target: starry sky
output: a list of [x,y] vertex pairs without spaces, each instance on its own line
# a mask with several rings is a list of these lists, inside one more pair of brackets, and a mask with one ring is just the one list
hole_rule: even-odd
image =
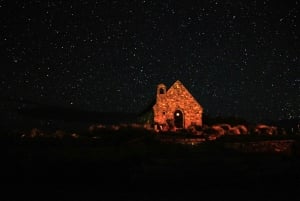
[[180,80],[204,108],[204,113],[211,116],[237,116],[249,120],[299,118],[300,86],[300,68],[299,19],[300,1],[272,1],[268,0],[246,1],[215,0],[201,1],[164,1],[146,0],[140,1],[132,0],[124,1],[104,0],[88,1],[84,0],[70,1],[47,1],[35,0],[6,1],[0,0],[0,66],[0,84],[2,107],[7,109],[7,102],[15,103],[14,107],[19,108],[26,107],[26,101],[64,107],[79,108],[83,110],[106,112],[140,112],[152,102],[155,97],[157,83],[165,83],[169,88],[176,80]]

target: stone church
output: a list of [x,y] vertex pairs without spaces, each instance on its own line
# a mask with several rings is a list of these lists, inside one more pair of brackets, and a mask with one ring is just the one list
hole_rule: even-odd
[[162,129],[167,127],[175,130],[180,129],[187,128],[194,125],[197,126],[202,126],[202,118],[203,108],[178,79],[168,90],[164,84],[159,84],[157,87],[156,102],[153,107],[154,117],[154,123],[162,128]]

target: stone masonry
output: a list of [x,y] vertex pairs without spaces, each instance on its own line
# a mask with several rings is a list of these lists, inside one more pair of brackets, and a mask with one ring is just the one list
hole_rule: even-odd
[[156,103],[153,107],[154,115],[154,122],[161,126],[165,126],[176,129],[181,128],[187,128],[192,125],[198,126],[202,126],[202,118],[203,108],[178,79],[167,91],[165,84],[159,84],[157,87]]

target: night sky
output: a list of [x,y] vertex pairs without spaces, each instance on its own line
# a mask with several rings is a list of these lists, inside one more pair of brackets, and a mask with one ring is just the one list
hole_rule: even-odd
[[211,116],[237,116],[253,121],[264,119],[280,120],[300,117],[299,105],[300,101],[300,66],[299,19],[300,1],[231,1],[227,0],[193,1],[156,1],[152,0],[136,1],[115,1],[111,0],[93,1],[6,1],[0,0],[0,60],[1,71],[0,75],[1,109],[9,110],[27,108],[27,102],[101,112],[123,112],[138,113],[147,107],[155,97],[157,83],[165,83],[169,88],[176,80],[180,80],[204,108],[204,113]]

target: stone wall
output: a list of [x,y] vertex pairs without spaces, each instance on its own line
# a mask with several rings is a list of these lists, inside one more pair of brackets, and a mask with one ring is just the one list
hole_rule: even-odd
[[154,122],[161,124],[167,124],[167,121],[174,121],[174,113],[177,109],[183,113],[183,121],[184,128],[188,128],[191,124],[195,125],[202,126],[202,112],[203,110],[199,103],[194,98],[183,85],[180,81],[176,81],[170,88],[166,93],[162,94],[160,88],[165,87],[162,84],[158,85],[156,103],[153,108],[154,112]]

